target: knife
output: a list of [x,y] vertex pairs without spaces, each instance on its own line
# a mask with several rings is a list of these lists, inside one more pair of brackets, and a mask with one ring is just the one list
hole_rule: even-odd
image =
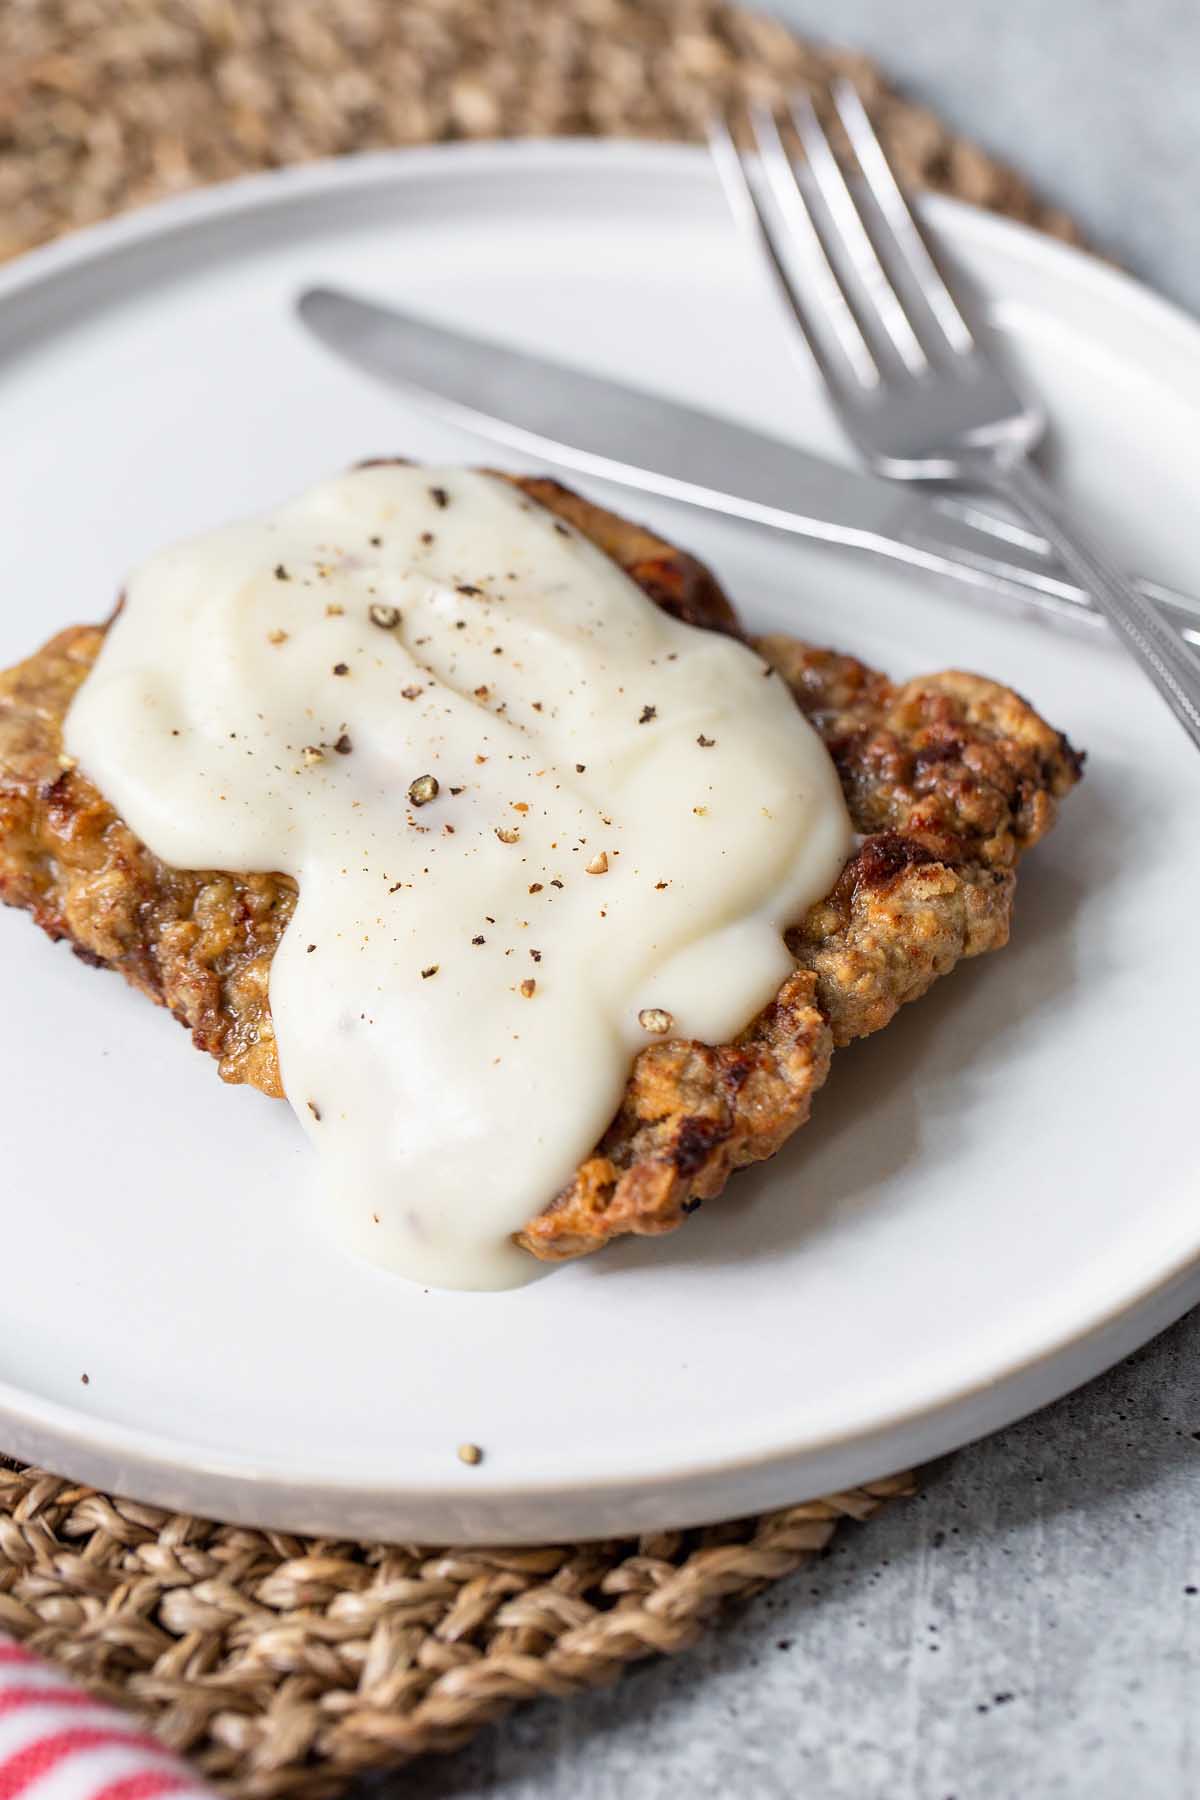
[[[1044,539],[968,500],[924,497],[879,477],[842,468],[798,447],[713,414],[485,339],[476,338],[336,289],[315,287],[299,295],[297,314],[318,339],[360,370],[388,382],[445,421],[573,471],[829,543],[871,553],[1012,597],[1101,629],[1105,623],[1084,591],[1059,574]],[[1137,583],[1170,614],[1186,639],[1200,645],[1200,602],[1156,582]]]

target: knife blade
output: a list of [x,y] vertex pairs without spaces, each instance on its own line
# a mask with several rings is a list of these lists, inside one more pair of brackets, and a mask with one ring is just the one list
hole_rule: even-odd
[[[794,445],[711,413],[492,341],[477,338],[337,289],[315,286],[300,295],[295,306],[302,323],[327,347],[367,374],[392,384],[445,421],[569,470],[800,535],[885,557],[980,588],[997,591],[1079,622],[1105,628],[1086,593],[1058,573],[1043,539],[967,500],[925,496],[876,476],[843,468]],[[1162,584],[1141,581],[1189,640],[1200,645],[1200,602]]]

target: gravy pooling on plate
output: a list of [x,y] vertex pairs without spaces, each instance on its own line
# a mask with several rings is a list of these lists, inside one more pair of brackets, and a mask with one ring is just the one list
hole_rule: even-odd
[[742,643],[674,621],[588,540],[502,480],[464,470],[381,465],[343,475],[268,513],[157,554],[130,578],[123,608],[67,717],[66,748],[156,856],[175,867],[283,871],[299,883],[297,910],[270,967],[270,998],[286,1095],[314,1146],[341,1234],[362,1254],[413,1279],[454,1287],[498,1287],[521,1281],[533,1267],[510,1236],[560,1189],[612,1119],[637,1051],[658,1035],[728,1041],[771,999],[793,966],[782,931],[830,889],[851,847],[851,827],[831,759],[782,682]]

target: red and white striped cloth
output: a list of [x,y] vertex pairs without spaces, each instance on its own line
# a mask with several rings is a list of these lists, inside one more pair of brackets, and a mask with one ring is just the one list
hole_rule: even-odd
[[213,1793],[181,1761],[138,1726],[130,1716],[93,1698],[52,1666],[0,1636],[0,1800],[169,1800],[214,1800]]

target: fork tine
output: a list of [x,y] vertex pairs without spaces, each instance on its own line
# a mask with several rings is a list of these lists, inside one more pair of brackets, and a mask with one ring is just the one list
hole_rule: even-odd
[[[807,258],[813,287],[835,338],[863,386],[876,387],[880,381],[880,371],[874,355],[849,304],[836,271],[825,250],[812,210],[784,145],[772,109],[760,101],[748,107],[751,128],[762,168],[782,219]],[[764,218],[764,231],[769,238],[771,228]]]
[[906,368],[915,376],[926,372],[930,363],[914,331],[904,307],[883,266],[862,221],[858,206],[810,100],[805,97],[792,101],[791,116],[814,179],[846,253],[847,258],[875,314]]
[[[758,247],[827,384],[837,393],[846,390],[845,371],[834,367],[777,244],[774,225],[764,207],[738,147],[726,123],[715,115],[708,124],[709,148],[735,220]],[[814,253],[814,282],[827,308],[833,332],[855,382],[862,388],[875,389],[881,380],[878,366],[844,298],[797,191],[792,204],[798,206],[802,232],[806,225]],[[762,120],[752,121],[761,158],[763,147]],[[781,142],[778,153],[787,161]]]
[[942,331],[951,349],[964,354],[976,348],[968,325],[933,260],[921,230],[907,202],[856,88],[847,78],[838,78],[831,87],[835,105],[869,190],[889,230],[897,253]]

